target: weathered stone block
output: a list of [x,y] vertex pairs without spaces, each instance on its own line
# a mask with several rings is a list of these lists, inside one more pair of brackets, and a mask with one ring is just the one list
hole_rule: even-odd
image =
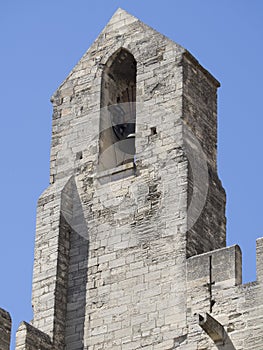
[[10,315],[8,312],[0,308],[0,349],[3,350],[9,350],[10,346],[11,334],[11,323],[12,323]]
[[[216,154],[217,150],[217,95],[218,81],[198,63],[189,52],[119,8],[108,24],[51,99],[54,107],[50,169],[51,184],[40,198],[38,204],[32,303],[34,310],[32,325],[23,322],[17,333],[17,349],[69,350],[88,349],[152,349],[213,350],[217,348],[262,350],[262,315],[263,238],[257,241],[257,282],[242,286],[242,265],[240,248],[236,246],[226,248],[225,221],[225,193],[217,174]],[[0,310],[1,350],[8,350],[11,321],[8,315]],[[206,314],[199,324],[196,316],[201,313]],[[222,345],[214,344],[220,340]]]

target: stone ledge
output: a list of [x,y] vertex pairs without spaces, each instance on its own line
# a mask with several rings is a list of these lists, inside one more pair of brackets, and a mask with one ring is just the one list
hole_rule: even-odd
[[136,170],[136,166],[134,162],[130,162],[125,164],[124,164],[117,167],[101,171],[98,171],[96,175],[95,173],[95,178],[102,184],[112,181],[114,181],[127,177],[134,175]]

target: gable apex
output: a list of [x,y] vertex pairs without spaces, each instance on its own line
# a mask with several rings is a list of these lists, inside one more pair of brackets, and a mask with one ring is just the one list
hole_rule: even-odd
[[95,40],[79,61],[74,67],[67,77],[60,85],[51,98],[51,102],[55,105],[60,104],[62,90],[64,90],[63,95],[73,95],[79,91],[89,89],[96,81],[100,77],[101,71],[109,58],[111,56],[121,48],[126,49],[134,55],[135,60],[146,65],[150,62],[159,62],[162,56],[162,52],[166,51],[166,56],[173,61],[182,59],[183,56],[187,57],[194,65],[198,66],[205,74],[209,80],[214,82],[215,86],[219,86],[218,81],[198,63],[198,61],[183,47],[129,13],[121,8],[118,8]]
[[73,80],[78,79],[83,80],[85,75],[87,78],[92,75],[98,68],[104,65],[109,57],[117,50],[122,47],[130,51],[131,46],[137,47],[136,52],[142,51],[138,47],[145,48],[142,50],[147,50],[150,56],[152,50],[144,47],[149,46],[152,40],[153,42],[153,46],[157,47],[166,46],[173,47],[177,54],[185,52],[185,49],[181,46],[156,30],[121,8],[118,8],[95,40],[77,63],[64,81],[60,85],[51,98],[52,102],[57,99],[60,89],[69,89]]
[[114,13],[111,18],[112,19],[118,17],[119,19],[134,18],[135,20],[139,20],[138,18],[130,14],[130,13],[123,9],[119,7]]

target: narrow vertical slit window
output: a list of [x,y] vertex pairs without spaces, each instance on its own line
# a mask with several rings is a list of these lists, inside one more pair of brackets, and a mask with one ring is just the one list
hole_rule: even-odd
[[102,75],[101,90],[100,134],[99,143],[100,150],[99,157],[99,166],[100,170],[111,169],[130,162],[134,162],[135,152],[136,107],[136,62],[132,54],[122,48],[114,54],[109,59],[106,64]]

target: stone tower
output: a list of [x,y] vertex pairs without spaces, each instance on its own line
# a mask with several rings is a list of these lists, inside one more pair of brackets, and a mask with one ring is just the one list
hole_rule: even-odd
[[[123,10],[119,9],[87,52],[52,97],[54,110],[51,155],[50,185],[40,198],[38,204],[32,300],[34,315],[31,324],[23,322],[17,333],[16,349],[40,350],[158,349],[162,350],[183,349],[254,349],[262,350],[263,342],[262,292],[263,268],[259,252],[263,250],[263,239],[258,239],[258,277],[256,282],[242,286],[241,253],[237,246],[225,248],[225,194],[217,174],[217,90],[219,83],[188,51],[157,32]],[[0,349],[7,350],[11,321],[8,314],[2,310],[0,316],[4,336]]]

